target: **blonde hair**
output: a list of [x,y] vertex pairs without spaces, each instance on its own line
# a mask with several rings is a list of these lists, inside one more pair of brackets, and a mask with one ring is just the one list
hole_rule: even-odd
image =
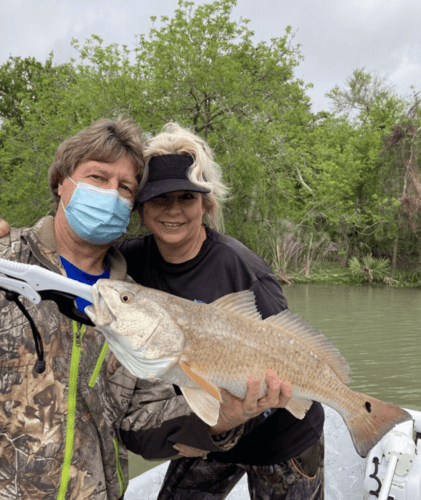
[[84,161],[94,160],[109,163],[117,161],[121,156],[126,155],[132,162],[138,181],[140,181],[143,173],[144,161],[142,134],[141,128],[129,119],[125,119],[120,115],[114,122],[104,118],[98,120],[61,144],[56,150],[54,163],[50,166],[48,174],[50,188],[53,194],[55,203],[55,209],[57,209],[60,198],[58,194],[58,187],[67,176],[71,176],[78,165]]
[[218,164],[213,161],[213,154],[208,144],[202,139],[193,133],[175,123],[167,123],[163,128],[161,132],[147,141],[144,148],[145,162],[144,174],[139,189],[140,191],[147,181],[149,170],[149,162],[151,157],[171,154],[190,155],[194,160],[188,171],[188,179],[193,183],[201,187],[209,189],[211,193],[202,193],[203,207],[205,208],[210,224],[216,228],[223,228],[223,222],[221,204],[227,195],[228,189],[221,180],[221,170]]

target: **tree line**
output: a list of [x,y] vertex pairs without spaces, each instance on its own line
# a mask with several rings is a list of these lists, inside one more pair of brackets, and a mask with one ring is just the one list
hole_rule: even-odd
[[[333,110],[313,113],[307,91],[311,84],[297,78],[294,71],[303,58],[291,27],[287,27],[283,35],[266,42],[255,42],[249,20],[232,20],[236,0],[220,0],[195,7],[193,2],[180,0],[172,17],[152,18],[154,26],[148,34],[137,35],[134,48],[116,44],[106,45],[97,34],[83,42],[72,40],[75,56],[66,63],[55,65],[52,54],[44,63],[32,58],[11,57],[0,68],[0,216],[16,226],[31,225],[40,217],[53,212],[53,205],[47,182],[47,171],[59,143],[101,117],[130,116],[142,126],[146,136],[155,134],[170,120],[194,131],[208,141],[230,189],[230,198],[224,207],[225,231],[267,257],[269,252],[289,252],[288,248],[300,248],[303,263],[316,251],[327,257],[333,253],[345,263],[352,257],[366,255],[390,258],[393,266],[418,265],[420,250],[421,185],[420,180],[420,129],[421,119],[419,93],[414,89],[410,98],[399,97],[386,80],[364,68],[355,69],[348,79],[328,92]],[[130,227],[131,235],[140,232],[139,221],[134,219]]]

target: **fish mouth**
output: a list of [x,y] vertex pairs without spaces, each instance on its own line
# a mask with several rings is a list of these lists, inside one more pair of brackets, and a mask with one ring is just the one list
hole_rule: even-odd
[[107,304],[103,297],[98,289],[97,283],[93,285],[92,293],[93,295],[93,304],[85,308],[85,312],[91,320],[96,326],[105,326],[111,323],[116,319]]

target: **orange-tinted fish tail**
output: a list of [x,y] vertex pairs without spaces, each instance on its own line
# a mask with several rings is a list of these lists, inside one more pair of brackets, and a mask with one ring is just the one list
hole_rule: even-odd
[[359,455],[364,458],[368,455],[369,451],[396,425],[412,418],[410,414],[401,408],[392,404],[381,401],[361,393],[364,399],[361,399],[361,409],[356,413],[350,414],[344,418],[346,424],[350,432],[355,447]]

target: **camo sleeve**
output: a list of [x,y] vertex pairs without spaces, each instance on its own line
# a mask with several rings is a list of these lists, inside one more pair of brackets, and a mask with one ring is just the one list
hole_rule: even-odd
[[11,228],[10,233],[2,238],[0,238],[0,258],[11,260],[18,260],[21,250],[21,243],[20,236],[22,232],[22,229]]
[[217,443],[211,437],[208,426],[193,413],[183,396],[177,394],[173,385],[159,380],[152,380],[138,379],[135,393],[128,411],[122,422],[120,430],[120,436],[128,450],[148,460],[167,459],[173,459],[179,456],[173,446],[176,442],[207,451],[228,451],[237,443],[243,432],[243,426],[229,432],[225,438]]

